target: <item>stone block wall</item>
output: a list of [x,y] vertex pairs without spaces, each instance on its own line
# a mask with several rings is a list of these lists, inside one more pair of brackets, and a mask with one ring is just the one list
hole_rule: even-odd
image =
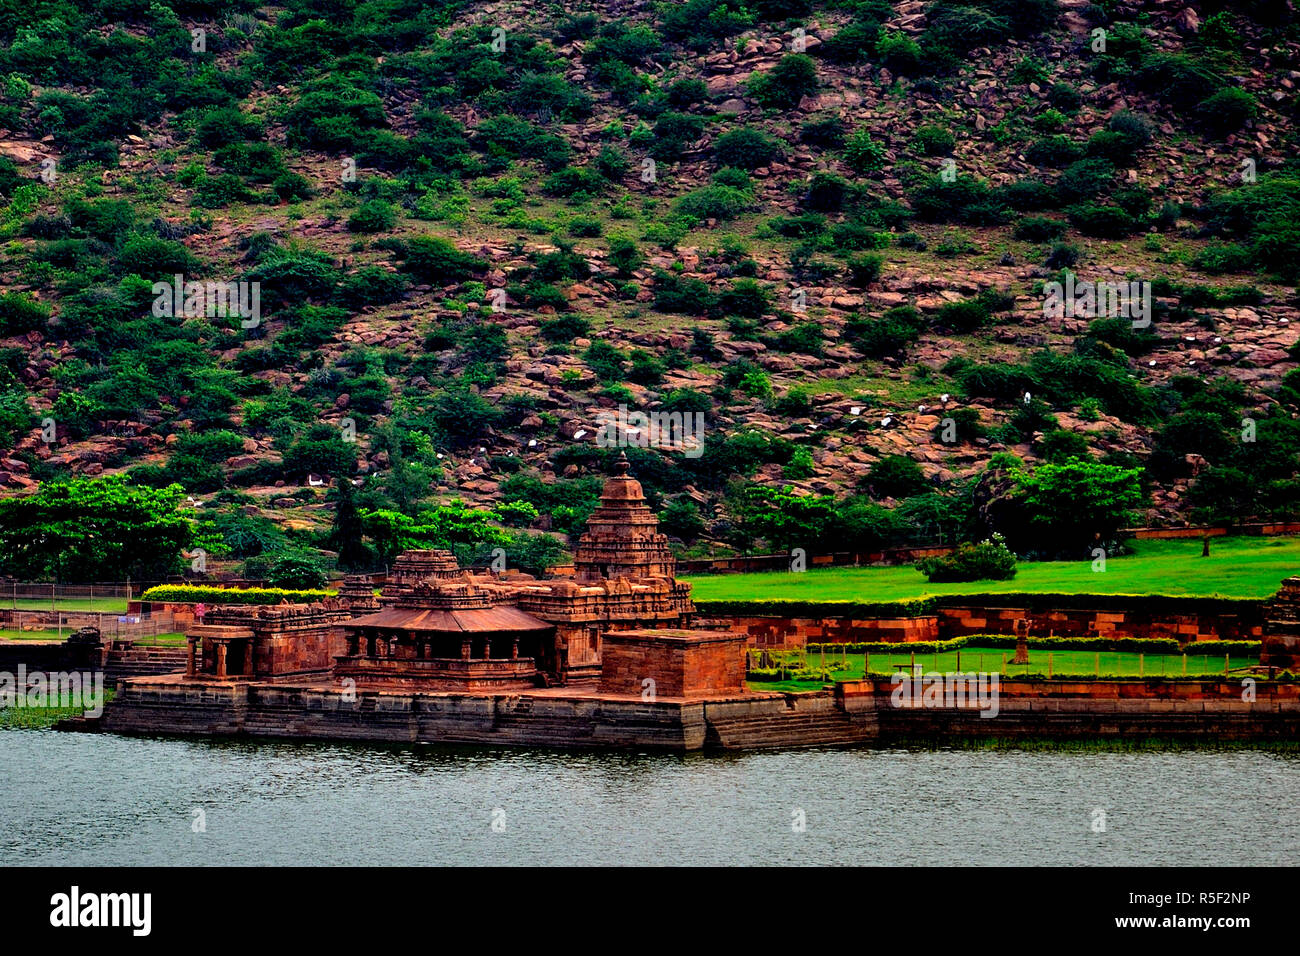
[[938,632],[941,639],[982,634],[1015,635],[1018,620],[1027,620],[1031,637],[1104,637],[1153,639],[1168,638],[1182,642],[1208,640],[1259,640],[1262,635],[1262,621],[1244,619],[1241,615],[1190,610],[1185,613],[1147,612],[1131,610],[1110,611],[1085,609],[1040,611],[1021,608],[965,607],[947,607],[938,610]]
[[700,622],[705,626],[728,630],[745,635],[748,645],[754,647],[802,647],[810,643],[895,642],[928,641],[939,639],[939,618],[935,616],[888,619],[806,618],[750,617],[730,616]]
[[955,637],[985,634],[1015,635],[1017,621],[1028,620],[1030,637],[1050,637],[1172,638],[1181,642],[1212,640],[1261,640],[1263,621],[1234,614],[1190,610],[1186,613],[1086,610],[1036,611],[1024,608],[971,607],[943,607],[934,614],[914,618],[864,619],[838,618],[793,618],[758,616],[718,616],[702,621],[703,625],[744,635],[750,647],[802,647],[810,643],[907,642],[942,640]]
[[745,639],[742,635],[719,631],[642,630],[636,631],[609,632],[605,636],[599,689],[601,693],[640,696],[647,689],[644,680],[653,680],[654,697],[687,698],[743,693],[745,672],[744,655]]

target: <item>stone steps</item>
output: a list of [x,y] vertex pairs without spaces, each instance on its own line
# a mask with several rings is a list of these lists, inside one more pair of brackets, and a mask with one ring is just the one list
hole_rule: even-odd
[[117,682],[125,678],[162,675],[185,671],[187,664],[187,651],[182,648],[134,648],[130,650],[110,652],[105,668],[105,681],[108,686],[116,686]]
[[877,729],[874,723],[857,722],[841,711],[823,711],[812,713],[795,712],[713,720],[709,722],[706,746],[728,749],[774,749],[858,743],[877,737]]

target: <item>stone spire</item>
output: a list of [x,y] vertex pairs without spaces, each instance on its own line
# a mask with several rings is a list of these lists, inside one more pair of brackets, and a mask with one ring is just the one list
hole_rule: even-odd
[[586,580],[621,577],[637,578],[652,577],[672,578],[675,574],[675,561],[669,549],[666,536],[658,532],[657,516],[647,506],[641,484],[629,475],[630,466],[625,454],[621,452],[604,486],[599,505],[589,519],[586,532],[580,537],[575,552],[575,571],[578,578]]

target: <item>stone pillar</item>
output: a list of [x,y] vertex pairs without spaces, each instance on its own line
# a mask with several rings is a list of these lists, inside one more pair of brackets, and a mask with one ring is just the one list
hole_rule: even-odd
[[226,668],[227,646],[225,642],[219,641],[215,643],[216,673],[216,677],[221,678],[226,677]]
[[512,660],[517,660],[519,656],[519,641],[516,636],[512,641],[511,645],[510,658]]
[[461,654],[461,658],[464,660],[470,660],[472,657],[472,641],[468,636],[462,639]]
[[250,639],[245,643],[243,674],[248,677],[252,677],[254,673],[254,640]]
[[187,677],[192,677],[196,676],[197,669],[196,662],[196,655],[200,638],[194,637],[187,637],[187,667],[186,671]]

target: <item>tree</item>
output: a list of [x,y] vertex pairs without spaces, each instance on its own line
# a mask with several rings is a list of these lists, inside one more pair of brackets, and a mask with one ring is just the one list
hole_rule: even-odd
[[835,498],[831,495],[798,495],[788,487],[781,490],[750,484],[728,498],[726,508],[736,532],[746,539],[763,539],[772,549],[783,550],[798,546],[810,552],[824,548],[823,541],[838,523]]
[[324,587],[328,579],[324,568],[314,559],[300,555],[286,555],[277,559],[267,571],[267,583],[269,587],[295,590],[304,589],[318,589]]
[[414,517],[386,509],[362,510],[361,519],[364,530],[385,563],[390,564],[404,549],[447,548],[459,543],[471,544],[478,543],[499,546],[509,541],[507,532],[491,523],[498,517],[492,512],[475,510],[459,499],[424,511]]
[[349,571],[362,567],[367,563],[367,550],[363,542],[364,528],[356,502],[352,482],[342,478],[338,483],[338,497],[333,525],[326,543],[338,553],[338,566]]
[[0,565],[17,578],[32,580],[53,579],[72,582],[157,578],[179,571],[183,551],[200,546],[219,546],[219,542],[178,510],[185,493],[178,484],[158,489],[127,484],[120,476],[100,478],[77,478],[45,482],[33,496],[0,499]]
[[1141,469],[1122,467],[1075,459],[1060,464],[1044,464],[1031,473],[1020,472],[1017,476],[1018,496],[1023,504],[1030,531],[1050,550],[1067,553],[1082,553],[1096,544],[1111,539],[1117,530],[1137,519],[1133,510],[1143,505],[1144,497],[1141,487]]
[[890,455],[882,458],[873,465],[865,483],[875,495],[882,497],[904,498],[925,493],[931,488],[918,464],[904,455]]

